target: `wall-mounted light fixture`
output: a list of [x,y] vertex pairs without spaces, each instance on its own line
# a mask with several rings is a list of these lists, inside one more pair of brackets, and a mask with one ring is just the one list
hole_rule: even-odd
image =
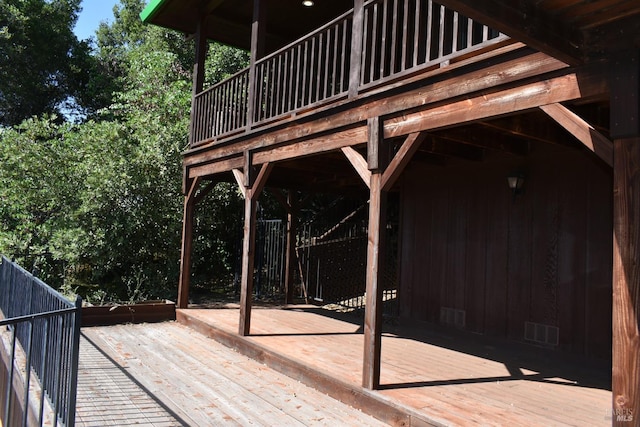
[[508,186],[513,191],[514,201],[517,195],[522,194],[524,187],[525,177],[524,173],[520,172],[515,172],[510,174],[507,178]]
[[302,3],[303,6],[307,7],[311,7],[315,4],[313,0],[303,0]]

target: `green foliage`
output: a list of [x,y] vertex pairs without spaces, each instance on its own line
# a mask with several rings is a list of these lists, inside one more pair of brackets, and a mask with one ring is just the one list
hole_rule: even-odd
[[15,125],[28,118],[45,114],[59,113],[65,102],[75,97],[83,86],[89,85],[89,76],[82,69],[91,61],[89,45],[85,42],[78,41],[72,31],[75,24],[80,6],[80,0],[0,0],[0,81],[0,125]]
[[[88,118],[82,123],[66,123],[58,116],[39,113],[55,110],[60,98],[46,97],[48,107],[20,124],[0,129],[0,252],[14,258],[28,269],[36,268],[43,279],[67,292],[76,292],[93,302],[175,297],[178,276],[183,204],[181,154],[186,146],[190,104],[193,45],[181,35],[155,27],[143,26],[137,15],[145,3],[139,0],[123,0],[115,10],[115,21],[110,25],[102,24],[97,34],[96,49],[78,65],[75,75],[81,83],[74,98]],[[237,235],[241,227],[242,202],[235,185],[219,184],[198,208],[195,274],[204,281],[231,274],[235,256]],[[227,47],[211,45],[210,82],[230,75],[247,64],[247,54]],[[36,1],[0,0],[0,16],[10,9],[12,19],[28,22],[32,17],[16,5],[43,3]],[[66,4],[67,19],[56,31],[65,33],[67,25],[75,21],[78,0],[43,2],[49,6]],[[12,38],[16,27],[0,24],[0,39]],[[24,115],[6,108],[7,114]]]

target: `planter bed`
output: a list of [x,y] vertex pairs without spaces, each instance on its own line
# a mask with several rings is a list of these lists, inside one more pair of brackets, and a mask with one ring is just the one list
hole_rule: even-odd
[[128,323],[148,323],[159,322],[176,319],[175,308],[175,303],[171,301],[149,301],[132,304],[104,306],[88,306],[82,308],[82,326],[105,326]]

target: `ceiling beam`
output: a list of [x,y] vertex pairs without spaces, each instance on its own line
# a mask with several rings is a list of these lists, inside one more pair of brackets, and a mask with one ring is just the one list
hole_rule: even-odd
[[578,65],[583,62],[581,49],[583,45],[581,33],[557,20],[534,5],[527,3],[496,0],[439,0],[439,3],[454,10],[468,17],[499,31],[540,51],[571,65]]

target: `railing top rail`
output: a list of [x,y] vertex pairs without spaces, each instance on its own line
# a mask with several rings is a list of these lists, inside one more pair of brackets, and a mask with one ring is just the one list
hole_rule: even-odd
[[312,32],[307,34],[272,53],[256,61],[256,64],[259,64],[279,55],[283,52],[299,44],[307,39],[310,39],[316,35],[322,32],[341,21],[345,20],[347,17],[353,14],[353,9],[351,9],[346,12],[320,27]]
[[199,97],[207,93],[216,89],[217,88],[229,83],[231,81],[239,77],[243,74],[248,73],[251,67],[247,67],[224,79],[202,91],[197,94],[196,93],[196,97]]
[[78,307],[74,307],[72,308],[68,308],[40,313],[28,315],[14,317],[0,320],[0,327],[37,319],[41,318],[52,317],[57,316],[63,314],[72,313],[76,311]]
[[69,308],[74,308],[74,303],[54,289],[32,274],[26,270],[16,263],[11,261],[2,254],[2,264],[7,263],[11,265],[15,268],[22,274],[28,277],[33,279],[39,286],[47,291],[51,295],[57,299],[61,302],[69,306]]

